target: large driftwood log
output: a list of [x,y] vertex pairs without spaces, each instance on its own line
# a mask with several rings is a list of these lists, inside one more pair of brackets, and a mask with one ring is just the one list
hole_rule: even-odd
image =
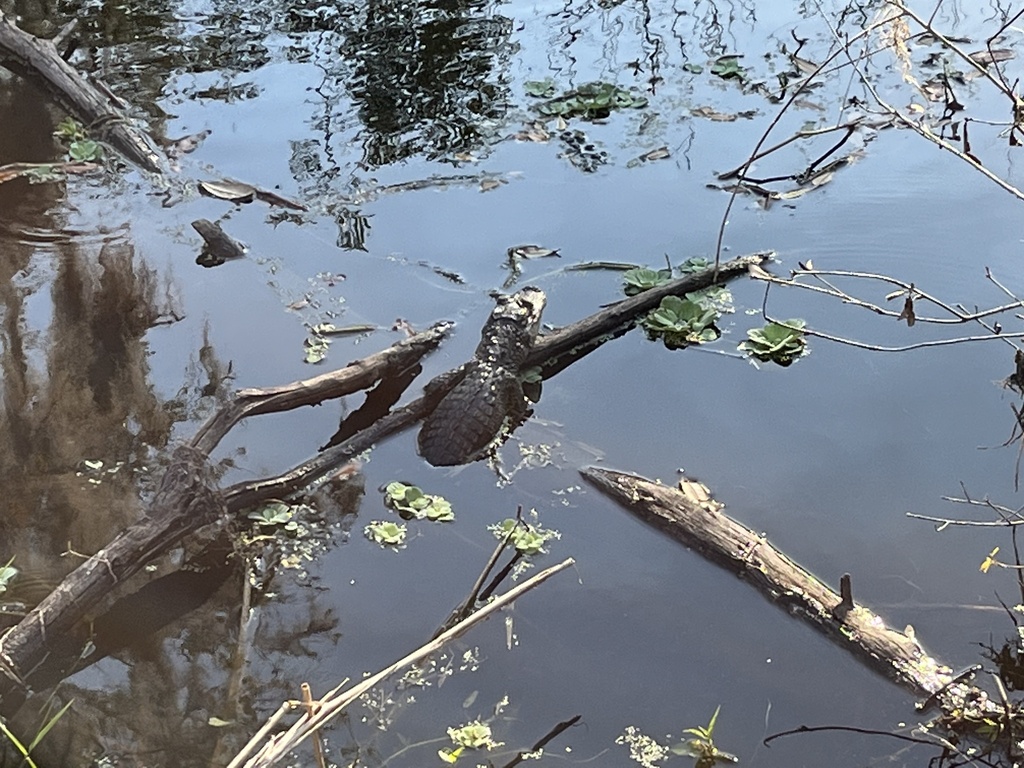
[[1000,711],[984,692],[957,680],[949,669],[928,655],[913,635],[889,628],[879,616],[853,601],[848,575],[843,577],[843,595],[835,592],[768,542],[766,538],[721,512],[723,505],[712,498],[707,488],[700,483],[683,480],[674,488],[633,475],[597,468],[581,470],[585,479],[641,519],[742,578],[775,603],[814,626],[872,668],[947,712],[963,712],[969,706],[981,716]]
[[52,42],[35,37],[19,29],[0,11],[0,62],[17,74],[43,85],[59,104],[85,124],[87,130],[108,143],[128,160],[148,172],[161,174],[167,164],[164,156],[147,135],[132,124],[118,105],[83,77],[61,57]]

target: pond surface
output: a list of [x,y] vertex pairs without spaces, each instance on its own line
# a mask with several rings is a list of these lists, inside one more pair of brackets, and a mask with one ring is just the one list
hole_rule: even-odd
[[[565,269],[583,261],[627,262],[656,268],[714,254],[729,196],[715,174],[742,165],[780,109],[755,84],[777,93],[797,37],[808,41],[799,56],[820,63],[832,41],[829,24],[862,25],[879,9],[787,2],[372,0],[336,4],[199,2],[110,4],[92,1],[5,9],[40,34],[78,17],[81,45],[70,61],[106,80],[158,137],[210,132],[166,188],[130,170],[50,184],[0,183],[3,367],[2,464],[8,499],[0,557],[54,582],[138,515],[172,446],[188,438],[232,389],[281,385],[342,365],[399,341],[396,318],[419,329],[446,318],[458,323],[409,392],[471,357],[496,290],[535,284],[548,294],[545,323],[558,328],[622,297],[621,271]],[[496,542],[487,528],[523,508],[560,534],[538,568],[572,556],[577,564],[462,638],[427,672],[430,687],[381,691],[326,733],[329,760],[338,765],[439,765],[447,728],[488,719],[504,754],[465,754],[459,762],[504,764],[573,715],[582,721],[546,746],[547,763],[624,766],[630,755],[616,740],[629,725],[671,745],[721,707],[714,740],[749,766],[923,765],[934,753],[878,737],[836,732],[791,737],[763,747],[764,736],[802,725],[844,725],[892,731],[919,721],[912,697],[768,603],[746,584],[650,529],[582,483],[577,469],[598,464],[674,483],[681,469],[706,483],[731,513],[831,585],[850,572],[856,596],[957,670],[979,660],[979,642],[999,644],[1013,629],[995,596],[1013,606],[1016,586],[1009,571],[976,568],[992,548],[1013,549],[1003,529],[935,529],[905,512],[966,517],[941,499],[967,492],[1016,507],[1013,393],[1000,385],[1013,370],[1013,349],[998,339],[885,354],[812,337],[810,354],[789,368],[750,364],[735,348],[761,320],[764,284],[744,279],[730,284],[736,311],[721,318],[722,340],[705,348],[670,351],[633,330],[546,381],[532,418],[501,450],[508,483],[482,461],[454,470],[429,467],[416,453],[414,430],[387,439],[361,460],[362,497],[295,540],[279,533],[243,568],[239,557],[202,585],[149,604],[124,623],[155,627],[70,676],[55,689],[73,707],[45,742],[53,765],[222,766],[304,680],[317,694],[381,668],[425,642],[469,591]],[[952,304],[987,308],[1007,301],[985,271],[1022,296],[1020,201],[910,129],[857,130],[860,158],[806,194],[766,206],[740,194],[728,216],[723,257],[772,248],[780,277],[811,259],[816,268],[890,274]],[[217,450],[225,484],[276,474],[314,454],[362,399],[244,421]],[[885,347],[985,333],[979,326],[908,325],[807,292],[778,287],[769,294],[773,317],[804,317],[811,328]],[[34,86],[0,77],[0,162],[47,161],[63,155],[50,133],[62,116]],[[648,101],[594,122],[570,116],[563,130],[583,130],[599,161],[592,167],[572,152],[525,83],[549,79],[558,93],[600,79]],[[408,547],[394,554],[361,535],[368,522],[390,518],[377,489],[399,479],[451,501],[455,524],[410,523]],[[834,125],[853,96],[870,105],[870,95],[847,66],[786,111],[765,147],[808,125]],[[944,2],[934,22],[947,32],[982,41],[1001,25],[995,3]],[[251,249],[246,258],[209,269],[197,265],[196,218],[216,220]],[[1022,184],[1018,151],[991,125],[972,123],[972,152],[1001,179]],[[304,203],[307,212],[198,196],[194,180],[232,178]],[[759,177],[798,173],[839,139],[833,134],[791,145],[756,165]],[[898,58],[883,50],[868,74],[900,109],[913,101]],[[304,361],[311,326],[371,323],[377,331],[335,339],[317,366]],[[956,86],[972,118],[1004,120],[1007,104],[981,81]],[[506,250],[528,242],[559,249],[559,256],[526,261],[513,284]],[[739,54],[745,78],[724,78],[712,70],[723,54]],[[876,303],[892,288],[860,281],[843,285]],[[199,556],[206,539],[160,564],[162,570]],[[35,700],[19,720],[29,733],[45,716]],[[550,463],[520,462],[531,446],[551,446]],[[550,134],[544,141],[513,138],[537,120]],[[999,46],[1019,50],[1020,30],[1011,26]],[[934,47],[913,47],[916,68]],[[667,158],[636,160],[665,146]],[[1012,83],[1020,62],[1003,63]]]

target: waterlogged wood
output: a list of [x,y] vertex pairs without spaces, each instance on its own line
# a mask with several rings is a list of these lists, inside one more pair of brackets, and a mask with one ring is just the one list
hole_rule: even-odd
[[367,389],[382,380],[414,365],[425,355],[437,347],[453,326],[450,322],[441,322],[422,332],[413,335],[381,351],[350,363],[344,367],[307,379],[280,386],[239,390],[231,402],[220,408],[199,430],[191,442],[194,447],[209,454],[232,427],[242,419],[261,414],[286,411],[305,406],[318,405],[324,401]]
[[204,250],[219,262],[223,262],[244,257],[246,250],[246,246],[226,233],[220,224],[206,219],[198,219],[190,223],[194,230],[203,238],[205,245]]
[[0,678],[0,693],[5,709],[20,700],[18,696],[10,697],[11,693],[25,694],[24,678],[45,659],[49,652],[48,638],[57,639],[70,632],[85,614],[122,582],[140,570],[145,564],[177,543],[187,534],[216,521],[225,510],[223,498],[216,489],[214,475],[204,455],[189,446],[180,446],[173,454],[171,464],[161,481],[160,487],[142,519],[117,535],[113,541],[78,567],[24,619],[0,639],[0,668],[4,673]]
[[365,388],[397,368],[414,364],[439,343],[450,326],[443,323],[344,368],[314,378],[263,390],[244,390],[209,420],[189,445],[176,449],[157,493],[141,520],[121,532],[107,545],[65,578],[27,617],[0,638],[0,697],[4,713],[17,709],[31,682],[30,674],[50,653],[49,639],[60,639],[113,590],[151,561],[200,529],[272,498],[280,498],[334,472],[382,438],[420,419],[430,405],[425,397],[388,416],[340,444],[280,476],[218,490],[207,456],[223,435],[239,420],[253,414],[285,411]]
[[60,105],[83,123],[91,135],[96,135],[131,162],[151,173],[162,173],[167,161],[147,135],[132,124],[116,104],[63,60],[52,42],[37,38],[19,29],[0,11],[0,63],[15,73],[41,84],[51,93]]
[[925,699],[931,699],[948,711],[961,707],[968,693],[982,697],[977,703],[987,711],[995,707],[981,691],[956,682],[950,670],[928,655],[912,634],[894,630],[869,609],[855,604],[847,586],[845,599],[770,544],[767,539],[721,512],[723,505],[713,499],[702,484],[684,481],[674,488],[633,475],[597,468],[582,469],[583,477],[641,519],[723,567],[743,577],[770,600],[814,626],[865,663]]

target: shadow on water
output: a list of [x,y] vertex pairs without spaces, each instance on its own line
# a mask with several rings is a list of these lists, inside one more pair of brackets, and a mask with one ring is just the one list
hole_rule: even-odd
[[[581,261],[635,261],[655,268],[712,252],[726,195],[708,184],[749,154],[793,77],[789,55],[804,37],[817,56],[830,40],[810,4],[697,2],[685,8],[645,0],[272,2],[5,4],[39,35],[79,19],[73,65],[104,79],[159,136],[213,131],[192,157],[179,158],[183,178],[233,177],[302,201],[309,211],[231,204],[186,192],[169,196],[130,173],[39,184],[0,182],[0,483],[5,490],[0,556],[26,574],[8,593],[9,620],[141,513],[172,446],[188,437],[233,388],[271,386],[313,375],[302,359],[319,323],[351,321],[383,328],[456,317],[460,327],[436,354],[374,389],[366,399],[247,422],[213,458],[225,484],[272,474],[365,427],[432,377],[470,357],[497,288],[539,284],[548,295],[547,322],[562,326],[621,296],[621,272],[564,270]],[[928,509],[959,484],[1012,498],[1013,450],[976,451],[1006,439],[1008,353],[993,343],[890,358],[814,341],[812,355],[786,370],[756,370],[733,354],[763,300],[760,286],[737,281],[718,354],[670,353],[632,332],[559,372],[527,424],[504,449],[505,479],[479,463],[452,471],[425,466],[409,432],[377,445],[353,482],[298,512],[270,508],[189,541],[109,596],[30,678],[36,690],[10,724],[32,735],[63,702],[75,702],[35,753],[39,765],[225,765],[265,718],[309,680],[317,693],[386,665],[426,640],[470,589],[495,542],[486,527],[531,506],[563,539],[548,543],[553,557],[575,556],[578,580],[553,581],[396,684],[375,690],[326,734],[335,765],[419,765],[451,745],[447,728],[487,719],[512,753],[578,713],[584,721],[547,748],[567,762],[621,763],[629,758],[616,739],[629,725],[659,736],[703,723],[722,704],[716,739],[746,764],[854,766],[885,758],[920,766],[928,757],[846,735],[761,747],[766,732],[824,721],[890,730],[918,718],[909,699],[749,591],[580,486],[576,466],[598,460],[670,482],[680,467],[698,475],[741,517],[832,584],[851,570],[860,600],[890,604],[893,624],[913,615],[921,639],[957,667],[977,660],[977,639],[1010,630],[1002,613],[956,614],[938,606],[990,604],[994,580],[974,570],[996,543],[985,532],[939,537],[903,519],[905,509]],[[903,130],[867,138],[865,156],[811,192],[760,205],[742,197],[731,215],[726,244],[735,253],[775,247],[786,270],[811,257],[819,266],[897,272],[965,304],[983,303],[981,263],[1009,273],[1020,249],[1012,204],[953,164],[940,164]],[[61,116],[34,87],[0,78],[0,162],[47,161],[63,154],[50,133]],[[396,557],[352,532],[388,515],[375,489],[399,479],[450,500],[459,518],[453,527],[411,522],[408,546]],[[542,118],[537,105],[597,80],[616,85],[637,107]],[[200,271],[189,221],[206,216],[252,246],[248,258]],[[779,313],[824,317],[845,332],[904,342],[905,324],[870,325],[825,303],[775,294]],[[395,341],[381,332],[330,341],[325,365],[339,366]],[[793,132],[830,110],[824,89],[812,91],[783,122]],[[805,167],[829,148],[828,141],[765,162]],[[560,252],[523,260],[508,275],[508,253],[529,242]],[[957,3],[944,22],[989,29]],[[846,25],[871,15],[852,6],[835,12]],[[719,56],[745,53],[727,77]],[[460,757],[505,765],[511,754]]]

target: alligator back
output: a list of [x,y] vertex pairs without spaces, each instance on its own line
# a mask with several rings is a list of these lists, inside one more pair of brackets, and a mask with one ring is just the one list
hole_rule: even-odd
[[526,411],[526,404],[519,378],[520,367],[532,347],[546,298],[543,292],[535,288],[526,288],[511,296],[501,296],[483,329],[481,341],[461,380],[440,402],[424,423],[418,437],[419,453],[433,466],[450,466],[467,463],[480,458],[508,424],[522,419]]

